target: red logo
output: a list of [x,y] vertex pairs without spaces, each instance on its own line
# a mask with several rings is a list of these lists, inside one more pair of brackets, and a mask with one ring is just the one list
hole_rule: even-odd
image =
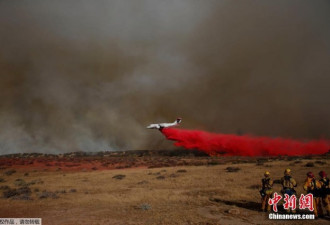
[[275,212],[279,211],[277,210],[277,206],[278,202],[282,199],[282,196],[277,194],[277,192],[275,192],[274,195],[274,197],[269,199],[268,203],[270,204],[268,205],[273,205],[273,211]]
[[[313,200],[313,194],[306,194],[308,195],[301,194],[300,198],[299,199],[299,209],[308,209],[311,211],[315,210],[314,209]],[[295,210],[296,208],[296,201],[297,199],[295,195],[289,196],[288,194],[284,194],[285,197],[284,200],[283,208],[286,210],[290,209]],[[273,198],[270,198],[268,202],[268,204],[273,206],[273,211],[276,212],[278,211],[277,206],[277,205],[282,198],[283,197],[276,192],[274,192]]]
[[287,210],[290,208],[293,210],[297,209],[296,208],[296,199],[297,199],[295,195],[292,195],[291,198],[288,194],[284,194],[285,198],[284,197],[285,204],[284,202],[283,207],[286,211]]
[[299,209],[304,209],[308,208],[311,212],[312,211],[314,210],[313,201],[313,195],[311,194],[303,195],[302,193],[299,199]]

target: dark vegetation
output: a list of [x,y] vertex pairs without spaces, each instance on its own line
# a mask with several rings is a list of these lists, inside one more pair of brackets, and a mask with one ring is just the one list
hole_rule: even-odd
[[2,185],[1,187],[0,185],[0,190],[8,190],[9,188],[9,186],[7,185]]
[[227,167],[226,170],[228,172],[237,172],[241,169],[238,167]]
[[304,166],[307,167],[314,167],[315,166],[313,162],[309,162]]
[[12,169],[7,171],[4,173],[4,174],[8,176],[12,175],[12,174],[16,173],[16,170]]
[[139,185],[148,184],[149,182],[145,180],[143,180],[137,183]]
[[59,198],[57,194],[54,192],[52,192],[44,190],[45,191],[41,191],[43,192],[37,194],[37,195],[39,199],[43,199],[50,198],[55,199]]
[[112,177],[114,179],[121,180],[125,178],[127,176],[125,175],[119,174]]
[[16,188],[12,188],[8,187],[4,192],[3,190],[3,197],[6,198],[11,198],[15,197],[15,199],[30,200],[31,189],[29,187],[25,186],[24,187]]
[[316,160],[318,161],[313,162],[316,164],[323,165],[328,164],[324,161]]
[[[326,163],[322,160],[329,158],[330,154],[325,154],[321,156],[305,156],[301,157],[287,156],[261,157],[226,156],[209,156],[202,152],[195,150],[186,150],[180,149],[178,150],[138,150],[122,151],[84,152],[74,152],[56,155],[54,154],[28,153],[4,155],[0,155],[0,169],[6,169],[2,174],[9,176],[16,172],[15,166],[22,168],[28,168],[32,171],[25,172],[24,176],[29,176],[28,172],[45,171],[54,171],[77,170],[84,171],[110,169],[121,169],[138,167],[155,168],[182,166],[209,166],[227,164],[241,164],[250,163],[259,166],[270,167],[266,162],[277,161],[292,161],[292,164],[302,163],[301,159],[315,159],[303,166],[312,167],[316,165],[323,165]],[[227,172],[235,172],[228,168]]]
[[161,175],[155,178],[159,180],[164,180],[165,178],[165,176]]
[[[39,199],[43,199],[50,198],[55,199],[59,198],[58,194],[66,194],[67,192],[66,190],[62,190],[53,192],[45,190],[44,190],[40,192],[39,188],[33,188],[32,192],[31,185],[39,184],[43,184],[44,182],[40,179],[33,180],[29,182],[28,182],[21,178],[17,178],[13,183],[14,187],[11,187],[7,185],[4,185],[0,186],[0,190],[2,191],[2,197],[4,198],[16,200],[33,200],[33,192],[35,193],[34,196],[38,198]],[[70,189],[68,192],[73,193],[78,191],[75,189]]]

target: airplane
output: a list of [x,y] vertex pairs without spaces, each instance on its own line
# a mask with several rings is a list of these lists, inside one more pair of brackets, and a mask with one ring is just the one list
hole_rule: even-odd
[[155,124],[151,124],[145,128],[149,129],[157,129],[162,130],[164,128],[175,126],[181,123],[182,119],[183,118],[178,118],[172,123],[163,123]]

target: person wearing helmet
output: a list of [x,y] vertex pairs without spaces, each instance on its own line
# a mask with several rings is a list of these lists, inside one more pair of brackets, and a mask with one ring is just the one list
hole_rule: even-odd
[[295,189],[293,188],[297,187],[297,184],[295,180],[291,176],[291,171],[290,169],[286,169],[284,172],[284,177],[281,178],[281,183],[283,187],[282,192],[284,194],[288,194],[290,196],[296,193]]
[[323,215],[322,207],[321,203],[320,192],[321,185],[319,181],[316,180],[313,173],[311,172],[309,172],[305,175],[307,175],[304,186],[303,187],[306,192],[307,190],[307,194],[313,194],[313,200],[314,210],[314,214],[317,219],[318,216],[322,217]]
[[268,204],[268,201],[271,196],[273,193],[272,187],[273,185],[273,181],[270,177],[270,173],[271,172],[267,171],[264,173],[264,177],[262,180],[262,189],[260,190],[261,198],[261,210],[264,211],[266,210],[266,206],[267,206],[267,210],[269,213],[271,209],[271,205]]
[[327,215],[330,216],[330,191],[329,182],[329,178],[327,178],[327,173],[326,175],[325,171],[320,171],[319,173],[320,179],[319,181],[321,186],[321,190],[320,192],[322,203],[327,212]]
[[[297,192],[295,190],[294,188],[298,186],[297,185],[296,180],[291,177],[291,170],[289,169],[285,169],[284,173],[284,177],[281,178],[281,182],[282,186],[283,187],[281,192],[282,192],[283,196],[284,194],[288,194],[290,197]],[[287,212],[289,213],[291,210],[292,209],[288,209]],[[292,210],[293,213],[295,213],[295,210]]]

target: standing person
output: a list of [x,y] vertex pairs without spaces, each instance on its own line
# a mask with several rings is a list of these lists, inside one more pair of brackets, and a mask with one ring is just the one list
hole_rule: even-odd
[[315,179],[314,175],[312,172],[308,172],[307,175],[307,179],[306,177],[305,183],[303,187],[306,192],[307,190],[307,194],[313,194],[313,200],[314,210],[314,214],[317,219],[318,216],[322,217],[323,215],[323,213],[321,203],[320,193],[321,183],[316,180]]
[[[282,189],[282,194],[288,194],[290,197],[296,193],[295,189],[293,188],[297,187],[297,185],[296,180],[291,177],[291,170],[289,169],[285,169],[284,173],[284,177],[281,178],[281,183],[283,188]],[[287,211],[289,214],[290,210],[291,212],[295,213],[295,210],[291,210],[290,207]]]
[[319,173],[320,179],[319,181],[321,186],[320,195],[322,202],[323,206],[326,210],[327,211],[327,215],[330,216],[330,191],[329,182],[329,178],[327,178],[327,173],[326,175],[325,171],[320,171]]
[[270,212],[271,208],[271,206],[268,202],[268,201],[271,196],[273,192],[272,188],[273,184],[273,180],[270,177],[270,173],[271,172],[267,171],[264,173],[264,177],[262,180],[262,188],[260,192],[261,196],[261,209],[262,211],[266,211],[266,205],[267,207],[267,211]]

